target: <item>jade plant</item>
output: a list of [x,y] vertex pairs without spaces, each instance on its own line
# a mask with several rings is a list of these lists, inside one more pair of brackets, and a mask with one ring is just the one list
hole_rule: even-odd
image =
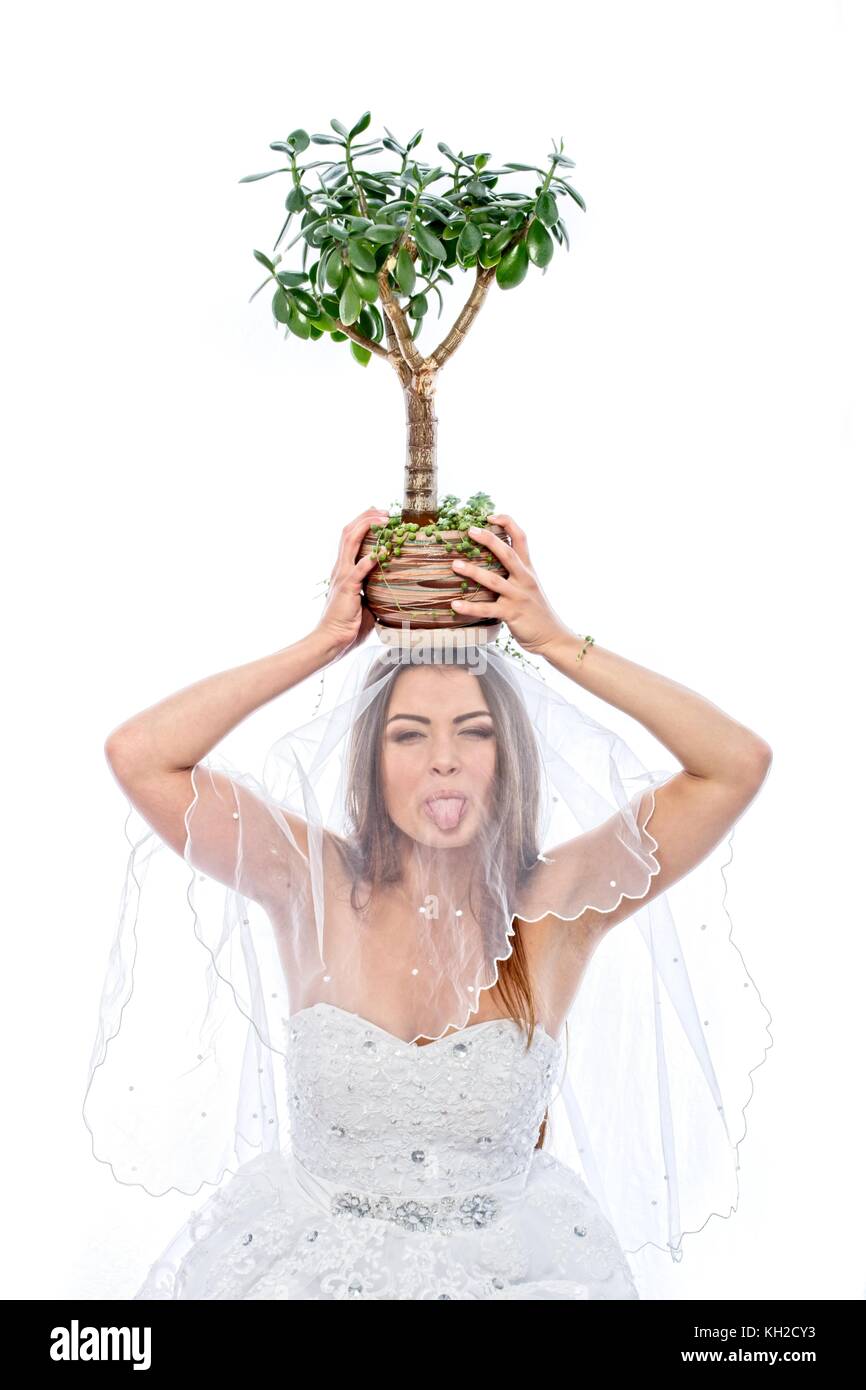
[[[586,211],[584,200],[563,175],[574,164],[555,143],[546,168],[512,161],[491,169],[488,152],[453,152],[444,141],[436,145],[443,161],[431,167],[414,154],[424,132],[419,129],[404,146],[385,126],[386,136],[359,141],[371,122],[368,111],[350,128],[332,118],[331,133],[312,134],[300,128],[269,146],[287,160],[281,167],[243,177],[243,184],[278,175],[290,176],[283,223],[270,254],[252,253],[269,273],[251,298],[273,283],[271,306],[275,323],[304,341],[348,342],[352,360],[365,367],[379,357],[397,373],[405,397],[407,438],[402,507],[378,536],[379,545],[399,554],[398,521],[406,527],[444,529],[449,520],[474,525],[487,499],[479,492],[457,513],[455,497],[438,500],[435,397],[438,375],[474,325],[493,282],[503,291],[519,287],[533,265],[545,274],[556,244],[570,248],[559,199],[566,197]],[[453,271],[472,273],[472,287],[452,327],[429,353],[421,350],[418,339],[435,299],[441,319],[444,287],[454,285]],[[500,180],[525,172],[535,177],[531,192],[499,187]],[[387,149],[397,168],[369,168],[369,159]],[[283,257],[300,241],[300,269],[283,268]],[[333,158],[310,159],[316,145],[335,147]]]

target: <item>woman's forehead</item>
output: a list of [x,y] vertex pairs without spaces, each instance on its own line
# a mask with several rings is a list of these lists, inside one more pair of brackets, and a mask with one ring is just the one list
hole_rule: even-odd
[[481,681],[472,673],[458,666],[405,667],[398,674],[391,688],[388,712],[422,713],[430,717],[445,715],[449,717],[470,710],[484,710],[489,708]]

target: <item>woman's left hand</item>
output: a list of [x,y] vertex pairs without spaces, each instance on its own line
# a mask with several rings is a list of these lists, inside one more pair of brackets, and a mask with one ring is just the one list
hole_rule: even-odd
[[499,597],[494,602],[483,602],[470,599],[455,600],[451,605],[459,615],[498,619],[505,622],[516,640],[527,652],[538,653],[550,640],[568,630],[547,601],[530,559],[526,533],[506,514],[496,514],[487,518],[505,529],[511,540],[511,546],[486,528],[471,527],[468,535],[479,546],[485,546],[508,572],[506,577],[480,563],[455,559],[452,564],[456,574],[498,593]]

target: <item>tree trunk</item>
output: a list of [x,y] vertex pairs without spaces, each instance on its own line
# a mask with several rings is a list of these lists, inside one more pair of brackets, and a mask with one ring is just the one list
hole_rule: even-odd
[[414,373],[404,388],[406,408],[407,449],[404,471],[404,491],[402,520],[422,525],[435,521],[438,511],[437,422],[435,411],[436,372]]

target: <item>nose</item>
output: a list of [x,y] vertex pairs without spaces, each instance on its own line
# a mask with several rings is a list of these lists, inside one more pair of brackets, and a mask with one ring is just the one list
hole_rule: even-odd
[[440,756],[436,757],[431,764],[432,770],[440,775],[450,775],[458,770],[459,765],[450,754],[443,752]]
[[459,763],[453,742],[447,732],[435,745],[431,762],[431,770],[441,776],[447,776],[459,770]]

